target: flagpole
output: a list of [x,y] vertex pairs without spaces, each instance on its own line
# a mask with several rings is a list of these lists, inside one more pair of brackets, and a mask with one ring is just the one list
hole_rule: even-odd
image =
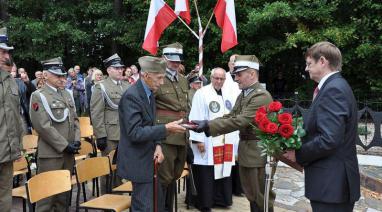
[[204,37],[203,30],[200,17],[196,0],[194,0],[194,3],[197,15],[199,27],[199,43],[198,47],[199,57],[199,75],[200,77],[203,73],[203,39]]
[[213,17],[214,13],[214,11],[212,11],[212,13],[206,26],[205,27],[203,34],[203,36],[204,36],[206,32]]
[[191,29],[187,24],[187,23],[184,22],[184,20],[182,20],[180,16],[177,16],[177,17],[187,28],[188,29],[189,29],[192,34],[198,39],[199,39],[199,37],[196,33],[196,32]]

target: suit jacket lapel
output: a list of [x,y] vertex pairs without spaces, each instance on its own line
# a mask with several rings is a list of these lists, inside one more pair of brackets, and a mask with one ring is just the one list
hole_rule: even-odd
[[327,79],[322,86],[317,95],[313,101],[311,105],[310,109],[313,108],[314,105],[319,101],[320,101],[321,94],[323,93],[326,86],[328,84],[334,79],[340,77],[342,77],[340,73],[335,73],[337,74],[334,74]]
[[143,107],[144,107],[152,119],[154,120],[154,116],[153,105],[150,105],[145,91],[143,85],[141,81],[141,79],[139,79],[136,84],[137,84],[138,92],[140,97],[144,103]]

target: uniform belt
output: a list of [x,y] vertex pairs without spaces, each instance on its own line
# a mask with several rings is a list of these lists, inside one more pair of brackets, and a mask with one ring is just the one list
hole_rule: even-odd
[[257,136],[254,134],[239,134],[240,140],[257,140],[257,141],[259,140]]
[[169,110],[157,109],[157,115],[166,116],[171,116],[179,118],[184,118],[186,116],[186,112],[184,111],[173,111]]

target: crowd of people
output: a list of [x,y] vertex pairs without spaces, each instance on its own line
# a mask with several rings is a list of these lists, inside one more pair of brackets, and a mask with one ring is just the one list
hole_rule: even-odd
[[[37,173],[62,169],[73,171],[74,156],[81,147],[78,117],[84,114],[89,114],[96,140],[95,144],[103,156],[107,156],[112,150],[116,150],[116,174],[113,180],[113,186],[121,185],[123,179],[131,181],[133,186],[131,211],[172,211],[176,183],[186,166],[192,175],[188,180],[192,188],[187,190],[187,202],[202,212],[212,211],[216,207],[229,207],[233,204],[232,195],[244,196],[250,201],[250,212],[264,211],[264,170],[266,161],[257,144],[258,139],[251,123],[257,109],[272,102],[272,95],[259,83],[260,63],[256,55],[232,55],[228,63],[229,70],[218,67],[212,69],[209,80],[199,73],[198,64],[187,76],[183,64],[183,46],[178,42],[164,46],[162,50],[162,57],[143,56],[138,59],[140,70],[134,65],[127,67],[117,53],[103,60],[105,71],[92,67],[82,74],[79,64],[66,71],[60,57],[42,61],[42,71],[36,71],[34,80],[30,81],[24,68],[17,69],[10,56],[11,47],[7,45],[6,33],[2,33],[0,44],[0,92],[2,105],[0,111],[1,122],[0,135],[0,207],[4,211],[11,211],[12,167],[13,161],[21,157],[20,144],[24,129],[34,129],[38,134]],[[351,90],[339,73],[342,57],[337,47],[327,42],[321,42],[311,47],[306,56],[307,70],[320,89],[312,105],[319,115],[313,114],[308,121],[308,135],[301,150],[285,152],[285,157],[304,166],[306,175],[306,194],[312,203],[313,211],[351,211],[359,197],[359,177],[355,147],[356,106]],[[36,211],[60,211],[67,207],[68,195],[64,193],[39,201],[36,206]],[[101,178],[101,194],[107,193],[109,184],[105,178]],[[269,199],[269,211],[273,211],[275,193],[271,192]],[[317,187],[315,180],[326,182],[324,186]],[[156,179],[154,175],[156,164],[160,164]],[[321,100],[326,104],[317,104]]]

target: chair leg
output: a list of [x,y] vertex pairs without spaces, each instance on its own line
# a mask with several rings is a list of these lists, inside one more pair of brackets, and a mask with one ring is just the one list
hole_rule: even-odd
[[175,208],[175,212],[179,211],[176,209],[178,209],[177,202],[177,191],[176,193],[177,189],[177,185],[175,181],[174,185],[174,189],[173,187],[174,191],[174,197],[175,201],[174,202]]
[[183,191],[185,191],[186,187],[186,183],[187,179],[186,181],[187,177],[184,177],[183,180]]
[[77,183],[77,191],[76,206],[76,212],[80,211],[79,210],[79,200],[80,202],[79,198],[80,200],[81,187],[79,183]]
[[26,212],[26,200],[24,199],[22,199],[23,208],[23,212]]
[[92,181],[92,195],[95,196],[96,192],[97,178],[94,178]]
[[177,184],[178,190],[177,188],[178,191],[176,192],[180,193],[180,186],[181,188],[180,184],[180,180],[181,179],[177,180],[177,182],[178,186]]
[[86,194],[85,184],[83,182],[82,184],[82,189],[84,202],[86,202],[87,201]]
[[30,212],[34,212],[34,206],[28,201],[29,210]]

